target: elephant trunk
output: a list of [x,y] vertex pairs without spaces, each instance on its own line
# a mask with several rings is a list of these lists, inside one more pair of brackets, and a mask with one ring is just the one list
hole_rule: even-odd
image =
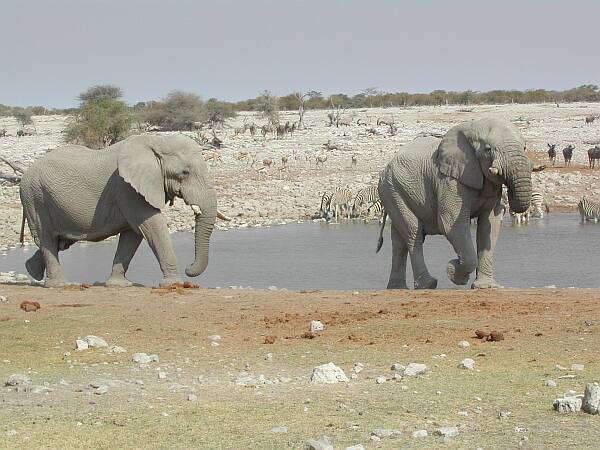
[[512,161],[509,163],[510,169],[504,169],[506,184],[507,184],[510,209],[516,213],[524,213],[530,206],[532,190],[531,171],[531,166],[529,161],[524,154],[521,161]]
[[210,190],[203,198],[203,202],[191,203],[195,216],[195,260],[185,270],[187,276],[191,277],[195,277],[203,273],[207,267],[209,258],[209,242],[214,226],[217,213],[217,209],[216,194],[214,190]]

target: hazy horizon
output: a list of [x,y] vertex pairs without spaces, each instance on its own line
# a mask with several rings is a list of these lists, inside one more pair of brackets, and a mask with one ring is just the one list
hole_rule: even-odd
[[0,33],[4,45],[2,57],[5,63],[0,75],[0,103],[15,106],[41,105],[59,108],[77,106],[77,95],[94,84],[113,84],[122,88],[128,103],[162,98],[173,89],[195,92],[206,98],[234,101],[252,98],[266,88],[278,96],[297,90],[317,90],[326,95],[337,93],[355,94],[370,86],[389,92],[416,92],[509,89],[533,89],[564,90],[584,84],[600,84],[600,59],[595,56],[600,2],[510,1],[492,5],[484,2],[431,0],[414,4],[404,1],[375,0],[370,2],[295,0],[279,2],[265,0],[212,2],[184,0],[170,3],[153,0],[30,1],[26,10],[20,2],[10,0],[3,5],[4,20]]

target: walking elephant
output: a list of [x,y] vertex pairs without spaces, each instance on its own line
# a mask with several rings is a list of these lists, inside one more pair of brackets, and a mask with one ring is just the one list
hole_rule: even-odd
[[38,281],[44,278],[46,287],[58,287],[66,284],[59,260],[59,253],[78,241],[100,241],[119,233],[119,240],[111,274],[106,282],[106,286],[128,286],[132,284],[124,277],[130,262],[143,238],[147,241],[158,261],[164,277],[161,284],[166,285],[180,281],[175,254],[171,242],[166,220],[161,211],[167,202],[179,196],[191,207],[195,215],[195,261],[187,267],[186,274],[191,277],[200,275],[207,268],[209,241],[217,215],[217,201],[213,178],[208,172],[199,147],[193,140],[183,135],[142,135],[132,137],[99,151],[76,145],[68,145],[54,150],[32,164],[23,176],[20,187],[20,196],[32,236],[39,250],[25,263],[29,274]]
[[[476,269],[476,276],[471,288],[493,288],[500,287],[493,278],[493,255],[501,223],[502,206],[500,201],[502,184],[507,186],[509,203],[512,211],[523,212],[529,207],[532,188],[531,177],[532,165],[525,153],[525,141],[515,126],[503,120],[492,118],[486,118],[454,126],[441,139],[429,138],[417,139],[397,153],[381,173],[378,188],[385,210],[391,220],[392,266],[387,288],[406,289],[406,261],[409,254],[414,276],[414,289],[435,289],[438,281],[428,273],[423,256],[423,243],[426,235],[444,234],[454,249],[458,257],[448,262],[447,271],[448,278],[457,285],[467,285],[471,273]],[[478,250],[474,249],[470,231],[470,218],[477,218],[476,244]],[[383,242],[384,219],[379,238],[378,252]]]

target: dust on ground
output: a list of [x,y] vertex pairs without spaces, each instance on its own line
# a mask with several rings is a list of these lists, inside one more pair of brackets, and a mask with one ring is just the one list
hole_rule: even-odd
[[[7,387],[0,387],[0,448],[27,448],[301,448],[305,439],[327,435],[336,449],[360,443],[369,448],[434,448],[444,442],[433,433],[439,426],[457,426],[460,434],[444,444],[445,448],[513,448],[521,445],[531,448],[595,448],[600,430],[599,418],[582,413],[560,414],[552,410],[552,402],[570,388],[582,394],[586,383],[600,380],[600,289],[548,289],[465,291],[424,291],[302,292],[218,289],[192,289],[172,292],[142,288],[47,289],[32,287],[3,286],[0,293],[10,301],[0,306],[0,382],[17,372],[30,376],[33,384],[50,390],[46,393],[17,392]],[[350,377],[355,363],[361,362],[365,368],[346,384],[311,385],[309,376],[316,365],[333,362]],[[127,353],[110,353],[106,349],[74,350],[75,339],[92,334],[127,349]],[[391,364],[425,363],[429,369],[425,375],[394,380]],[[371,431],[380,428],[399,429],[402,433],[397,439],[370,440]],[[478,340],[474,331],[500,331],[506,339],[496,342]],[[141,364],[130,361],[134,351],[159,355],[160,361]],[[41,310],[27,313],[18,308],[23,300],[39,301]],[[310,319],[323,321],[324,332],[307,333]],[[475,370],[458,369],[459,361],[468,357],[475,360]],[[412,431],[426,429],[430,435],[422,439],[411,438]],[[584,364],[584,371],[570,370],[573,363]],[[219,345],[211,344],[210,335],[220,335]],[[287,433],[273,433],[273,427],[287,427]],[[546,379],[556,380],[556,388],[543,385]],[[464,339],[471,344],[465,350],[456,344]],[[97,393],[97,385],[107,386],[108,393]],[[386,383],[376,384],[378,376],[386,376]]]

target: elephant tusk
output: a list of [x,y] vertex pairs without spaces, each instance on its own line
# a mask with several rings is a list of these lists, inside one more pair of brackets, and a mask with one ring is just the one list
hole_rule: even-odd
[[191,205],[191,208],[196,216],[201,215],[202,213],[202,211],[199,206],[195,205]]
[[500,170],[498,168],[494,167],[490,167],[489,169],[489,173],[494,176],[499,176],[500,174]]
[[225,221],[231,221],[231,218],[230,218],[226,216],[221,212],[217,210],[217,218],[218,218]]

